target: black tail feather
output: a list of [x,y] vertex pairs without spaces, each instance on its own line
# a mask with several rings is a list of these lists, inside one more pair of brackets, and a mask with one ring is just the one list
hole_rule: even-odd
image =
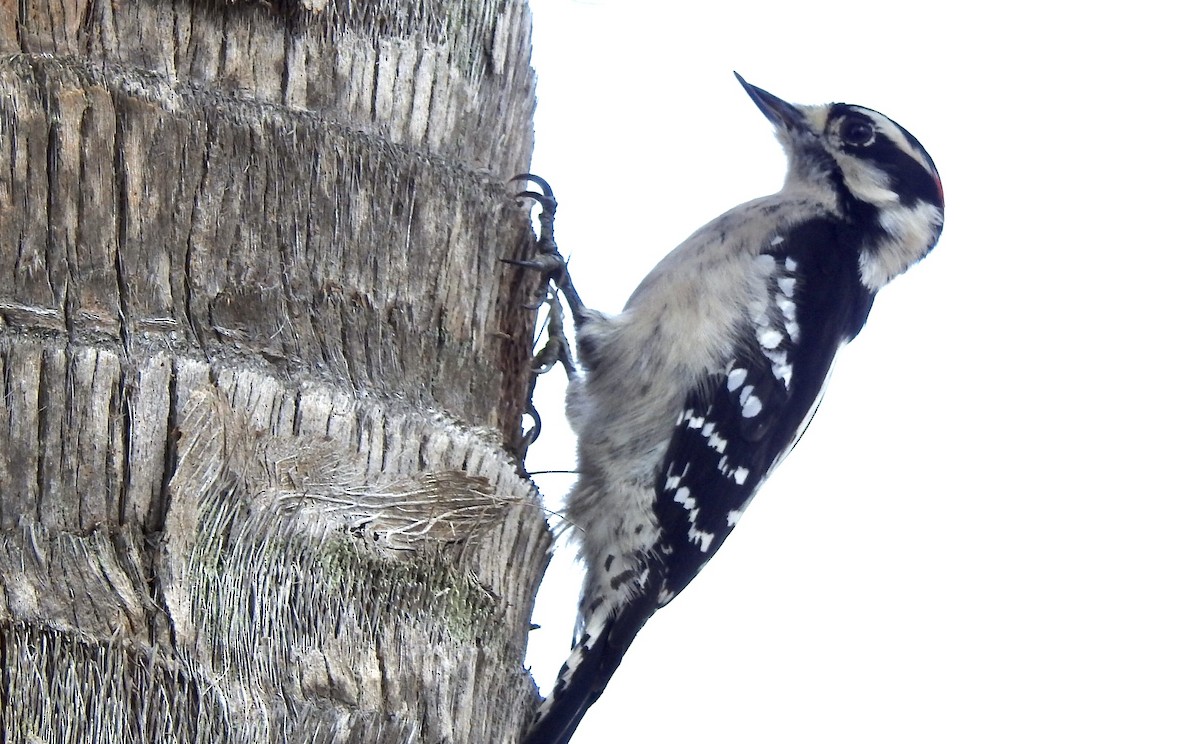
[[[553,692],[550,708],[535,722],[526,735],[523,744],[567,744],[587,711],[600,696],[618,667],[637,634],[659,606],[656,600],[659,581],[617,612],[594,640],[584,636],[580,638],[560,674]],[[569,673],[569,682],[563,683]]]

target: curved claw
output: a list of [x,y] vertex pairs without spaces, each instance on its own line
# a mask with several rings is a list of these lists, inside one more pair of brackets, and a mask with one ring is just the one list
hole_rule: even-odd
[[513,183],[519,181],[527,181],[533,183],[542,189],[545,196],[553,199],[554,195],[550,186],[546,180],[533,174],[527,173],[522,173],[510,178],[509,183]]
[[540,253],[531,260],[500,258],[500,262],[519,267],[536,271],[554,278],[565,268],[565,260],[557,253]]
[[552,195],[547,195],[532,191],[525,190],[516,194],[516,198],[528,198],[538,203],[544,211],[554,212],[558,204]]
[[524,433],[522,439],[526,448],[537,440],[540,435],[542,427],[542,421],[539,413],[530,400],[524,413],[532,418],[532,425],[530,429]]
[[561,363],[569,380],[575,376],[575,366],[565,337],[559,337],[548,340],[543,348],[536,353],[532,361],[531,371],[535,376],[545,375]]

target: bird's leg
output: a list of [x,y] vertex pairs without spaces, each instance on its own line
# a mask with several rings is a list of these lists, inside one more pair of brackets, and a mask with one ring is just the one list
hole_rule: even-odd
[[576,369],[570,346],[565,333],[562,305],[556,293],[550,293],[546,301],[548,308],[548,315],[546,327],[547,339],[544,345],[535,355],[533,361],[533,372],[538,375],[544,374],[552,369],[556,364],[561,363],[569,379],[575,377]]
[[[532,260],[501,259],[505,262],[537,271],[545,277],[547,284],[543,285],[544,297],[540,304],[548,306],[547,341],[534,357],[534,372],[539,375],[546,373],[560,362],[569,378],[574,378],[576,369],[570,345],[566,337],[563,319],[563,311],[559,296],[564,297],[578,329],[586,321],[585,308],[572,284],[565,260],[558,249],[554,235],[554,222],[557,205],[552,189],[544,179],[530,174],[522,174],[512,179],[528,181],[539,187],[542,192],[526,190],[519,193],[517,198],[528,198],[538,203],[541,208],[539,216],[540,228],[536,254]],[[556,291],[549,291],[548,281],[553,281]]]
[[548,315],[546,327],[547,340],[535,354],[532,361],[533,375],[530,380],[525,412],[531,419],[534,425],[523,435],[520,450],[522,462],[528,448],[539,437],[541,430],[541,418],[533,403],[533,395],[537,377],[550,371],[558,364],[562,365],[569,380],[576,378],[576,370],[570,346],[565,334],[562,305],[556,293],[550,293],[544,302],[548,307]]
[[[517,197],[531,199],[541,206],[539,218],[540,227],[536,255],[530,260],[500,259],[506,263],[537,271],[544,278],[541,285],[542,299],[530,309],[535,309],[543,304],[547,305],[546,342],[533,356],[532,365],[533,375],[530,380],[525,412],[533,422],[531,427],[523,436],[519,446],[521,461],[528,448],[537,438],[541,430],[541,419],[533,403],[533,394],[537,378],[561,363],[569,380],[576,378],[576,368],[570,345],[565,332],[562,304],[558,295],[565,297],[578,328],[583,321],[585,309],[571,282],[565,260],[557,248],[554,236],[554,221],[557,204],[550,186],[544,179],[530,174],[522,174],[512,179],[533,182],[542,192],[526,190],[519,193]],[[550,280],[554,282],[555,290],[549,287]]]
[[552,280],[566,301],[577,327],[584,322],[586,309],[573,285],[567,268],[566,261],[557,248],[554,235],[554,222],[557,205],[553,192],[547,181],[533,174],[520,174],[511,180],[516,181],[528,181],[541,188],[541,193],[530,190],[524,190],[517,194],[518,198],[528,198],[538,203],[541,208],[539,216],[540,232],[537,244],[537,255],[531,260],[521,260],[503,259],[507,263],[535,270]]

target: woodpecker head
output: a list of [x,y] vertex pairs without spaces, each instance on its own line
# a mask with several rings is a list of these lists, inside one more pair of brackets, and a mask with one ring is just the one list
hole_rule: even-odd
[[785,187],[827,187],[835,192],[846,220],[861,233],[860,277],[864,285],[875,291],[925,256],[936,243],[942,229],[944,204],[940,178],[932,159],[915,137],[885,115],[864,107],[841,103],[808,106],[791,104],[753,85],[734,73],[749,95],[774,127],[789,159]]

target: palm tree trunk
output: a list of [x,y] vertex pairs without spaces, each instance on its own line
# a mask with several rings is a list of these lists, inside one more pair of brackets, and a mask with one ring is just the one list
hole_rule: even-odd
[[0,0],[0,590],[0,740],[48,742],[511,742],[526,720],[532,685],[521,665],[532,597],[549,541],[532,489],[514,459],[527,380],[532,279],[497,262],[529,251],[528,222],[504,181],[529,163],[533,103],[529,11],[522,0],[318,0],[242,3],[191,0]]

